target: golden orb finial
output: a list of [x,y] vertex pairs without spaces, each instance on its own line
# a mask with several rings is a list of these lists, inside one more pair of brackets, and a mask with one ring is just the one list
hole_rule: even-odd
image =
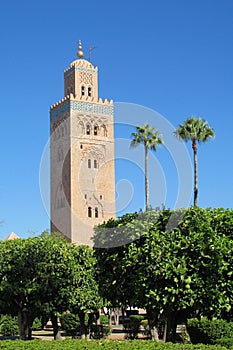
[[78,45],[78,50],[77,54],[78,58],[82,58],[84,55],[83,51],[82,50],[82,44],[80,39]]

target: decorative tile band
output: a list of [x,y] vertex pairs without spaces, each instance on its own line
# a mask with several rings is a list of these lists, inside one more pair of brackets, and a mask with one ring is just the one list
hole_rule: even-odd
[[96,74],[97,72],[97,68],[96,70],[87,68],[77,67],[76,65],[75,70],[82,71],[89,73],[93,73]]
[[94,104],[86,102],[70,101],[68,101],[62,104],[62,105],[55,108],[50,112],[50,119],[51,121],[56,119],[62,115],[70,110],[80,111],[81,112],[95,114],[108,115],[113,116],[114,111],[114,107],[113,106],[109,106],[98,104]]
[[96,114],[109,115],[113,116],[113,106],[108,106],[99,104],[95,104],[84,102],[71,101],[71,109],[83,112],[91,113]]
[[63,114],[67,112],[69,112],[70,108],[70,101],[68,101],[56,107],[52,110],[50,112],[50,119],[51,121],[56,119],[60,117]]
[[72,73],[75,69],[73,66],[71,69],[65,70],[64,74],[64,78],[65,77]]
[[74,66],[70,69],[68,69],[68,70],[64,72],[64,75],[65,77],[72,73],[75,70],[82,71],[84,72],[96,74],[97,72],[97,70],[86,68],[79,67],[75,66]]

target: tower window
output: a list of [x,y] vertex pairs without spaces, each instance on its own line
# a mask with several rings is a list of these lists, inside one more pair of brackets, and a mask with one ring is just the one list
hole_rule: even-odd
[[88,87],[88,96],[91,97],[92,96],[92,92],[91,87]]
[[88,159],[88,168],[91,168],[91,159]]
[[95,207],[95,218],[98,218],[98,209],[99,208]]
[[92,208],[90,207],[88,207],[88,217],[92,217]]
[[94,135],[96,136],[98,133],[98,128],[96,124],[94,127]]
[[81,95],[84,96],[85,94],[85,86],[81,86]]
[[102,200],[103,196],[101,194],[100,196],[100,200]]
[[86,129],[86,134],[89,135],[90,135],[90,126],[91,125],[87,124]]
[[86,195],[85,193],[84,198],[87,199],[87,194]]
[[97,168],[97,160],[94,160],[94,168]]

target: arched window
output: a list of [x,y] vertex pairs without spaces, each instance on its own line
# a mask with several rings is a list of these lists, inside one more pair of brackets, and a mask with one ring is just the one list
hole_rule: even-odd
[[96,124],[94,127],[94,135],[96,136],[98,133],[98,126]]
[[91,159],[88,159],[88,168],[91,168]]
[[88,217],[92,217],[92,208],[90,207],[88,207]]
[[92,91],[91,87],[88,87],[88,96],[91,97],[92,95]]
[[81,95],[84,96],[85,94],[85,86],[81,86]]
[[98,218],[98,209],[99,208],[95,207],[95,218]]
[[97,164],[98,166],[97,161],[95,158],[94,163],[94,168],[97,168]]
[[86,129],[86,134],[89,135],[90,135],[90,126],[91,125],[87,124]]

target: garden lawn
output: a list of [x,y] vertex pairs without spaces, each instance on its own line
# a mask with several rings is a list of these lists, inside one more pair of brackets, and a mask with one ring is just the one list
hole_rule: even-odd
[[99,349],[112,350],[166,350],[208,350],[227,349],[226,347],[211,345],[205,345],[199,344],[195,345],[187,344],[179,344],[165,343],[142,340],[137,340],[129,341],[131,340],[113,341],[109,340],[97,341],[89,340],[91,341],[73,340],[67,339],[62,341],[50,341],[34,340],[30,341],[10,340],[4,340],[0,341],[0,349],[13,350],[18,350],[22,349],[29,350],[74,350],[95,350]]

